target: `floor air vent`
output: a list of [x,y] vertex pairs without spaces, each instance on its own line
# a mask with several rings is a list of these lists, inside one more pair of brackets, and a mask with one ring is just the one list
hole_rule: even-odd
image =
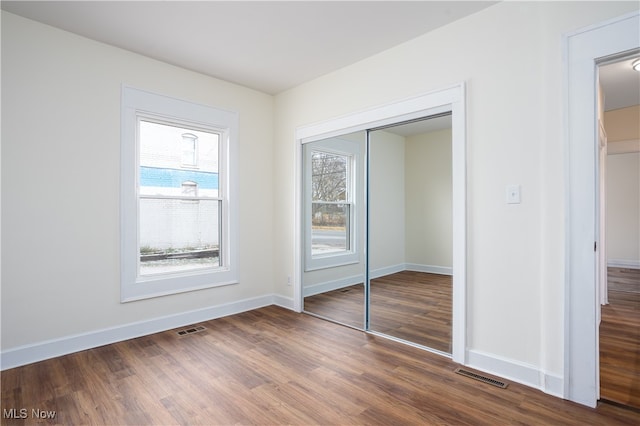
[[464,369],[458,367],[454,372],[461,375],[483,382],[497,387],[503,388],[507,388],[508,384],[488,377],[480,375]]
[[206,328],[203,326],[197,326],[195,327],[191,327],[187,329],[181,330],[176,333],[181,336],[182,336],[199,332],[204,331]]

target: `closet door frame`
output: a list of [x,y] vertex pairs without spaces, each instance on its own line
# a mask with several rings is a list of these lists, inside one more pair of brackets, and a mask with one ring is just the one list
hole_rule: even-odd
[[295,240],[294,267],[295,271],[294,300],[294,310],[301,313],[303,307],[302,286],[302,257],[304,253],[302,194],[302,146],[307,143],[347,133],[365,130],[444,113],[451,112],[452,116],[452,178],[453,196],[452,200],[453,216],[453,278],[452,361],[465,365],[467,360],[466,341],[466,233],[466,129],[465,86],[463,82],[453,86],[419,95],[355,113],[296,129],[295,225],[294,236]]

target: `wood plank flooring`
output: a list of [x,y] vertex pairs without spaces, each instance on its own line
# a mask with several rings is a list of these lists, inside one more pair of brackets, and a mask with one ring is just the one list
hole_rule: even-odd
[[311,296],[304,299],[304,310],[328,319],[360,329],[364,329],[364,307],[365,302],[364,291],[364,284],[360,283],[343,288]]
[[[551,425],[640,424],[640,412],[604,403],[592,409],[544,394],[537,390],[513,383],[504,390],[452,373],[456,366],[447,358],[313,317],[272,306],[202,323],[206,331],[180,337],[173,330],[89,350],[1,372],[2,414],[27,410],[27,419],[2,418],[2,425],[59,424],[142,425],[189,424],[225,425],[236,424],[349,425],[503,425],[520,424]],[[32,418],[32,408],[56,412],[53,419]]]
[[601,398],[627,405],[640,408],[640,270],[636,269],[614,268],[608,268],[608,288],[609,305],[602,306],[602,318],[600,326],[600,384]]
[[[452,282],[450,276],[410,271],[404,271],[371,280],[371,300],[370,329],[379,332],[447,353],[451,353],[452,293]],[[362,284],[352,286],[305,298],[305,310],[341,323],[364,329],[364,288]]]
[[376,331],[447,353],[451,353],[452,317],[452,283],[451,276],[409,271],[404,271],[372,280],[371,285],[371,300],[370,329]]

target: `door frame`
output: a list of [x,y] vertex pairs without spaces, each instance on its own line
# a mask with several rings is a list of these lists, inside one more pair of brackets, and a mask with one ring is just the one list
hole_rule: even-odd
[[565,398],[591,407],[596,407],[599,396],[599,343],[598,314],[600,309],[597,271],[598,253],[593,249],[598,237],[598,164],[599,150],[597,112],[597,66],[604,59],[637,49],[640,44],[640,12],[634,12],[566,34],[563,38],[564,56],[565,121],[565,259],[564,366],[563,377]]
[[[608,276],[607,263],[608,259],[607,254],[606,221],[607,212],[606,209],[606,187],[607,157],[608,153],[607,138],[602,117],[603,111],[599,111],[598,126],[598,191],[597,195],[598,203],[598,222],[597,237],[598,245],[597,249],[598,255],[598,274],[597,278],[598,282],[599,298],[600,305],[604,305],[608,304]],[[600,324],[601,320],[601,312],[597,309],[597,323]],[[598,82],[597,88],[598,92],[602,92]]]
[[302,281],[303,230],[301,182],[302,178],[302,146],[306,143],[347,133],[351,133],[451,111],[452,115],[452,176],[453,242],[452,355],[452,360],[462,364],[466,364],[466,285],[467,279],[466,256],[466,239],[467,235],[466,214],[466,105],[465,84],[462,82],[453,86],[394,102],[308,126],[296,128],[296,166],[295,181],[296,188],[295,253],[294,266],[296,277],[294,291],[294,311],[303,312]]

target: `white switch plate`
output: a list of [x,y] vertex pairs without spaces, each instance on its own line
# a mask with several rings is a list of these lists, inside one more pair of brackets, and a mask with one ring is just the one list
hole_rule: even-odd
[[520,185],[508,185],[506,189],[506,200],[507,204],[518,204],[521,202]]

